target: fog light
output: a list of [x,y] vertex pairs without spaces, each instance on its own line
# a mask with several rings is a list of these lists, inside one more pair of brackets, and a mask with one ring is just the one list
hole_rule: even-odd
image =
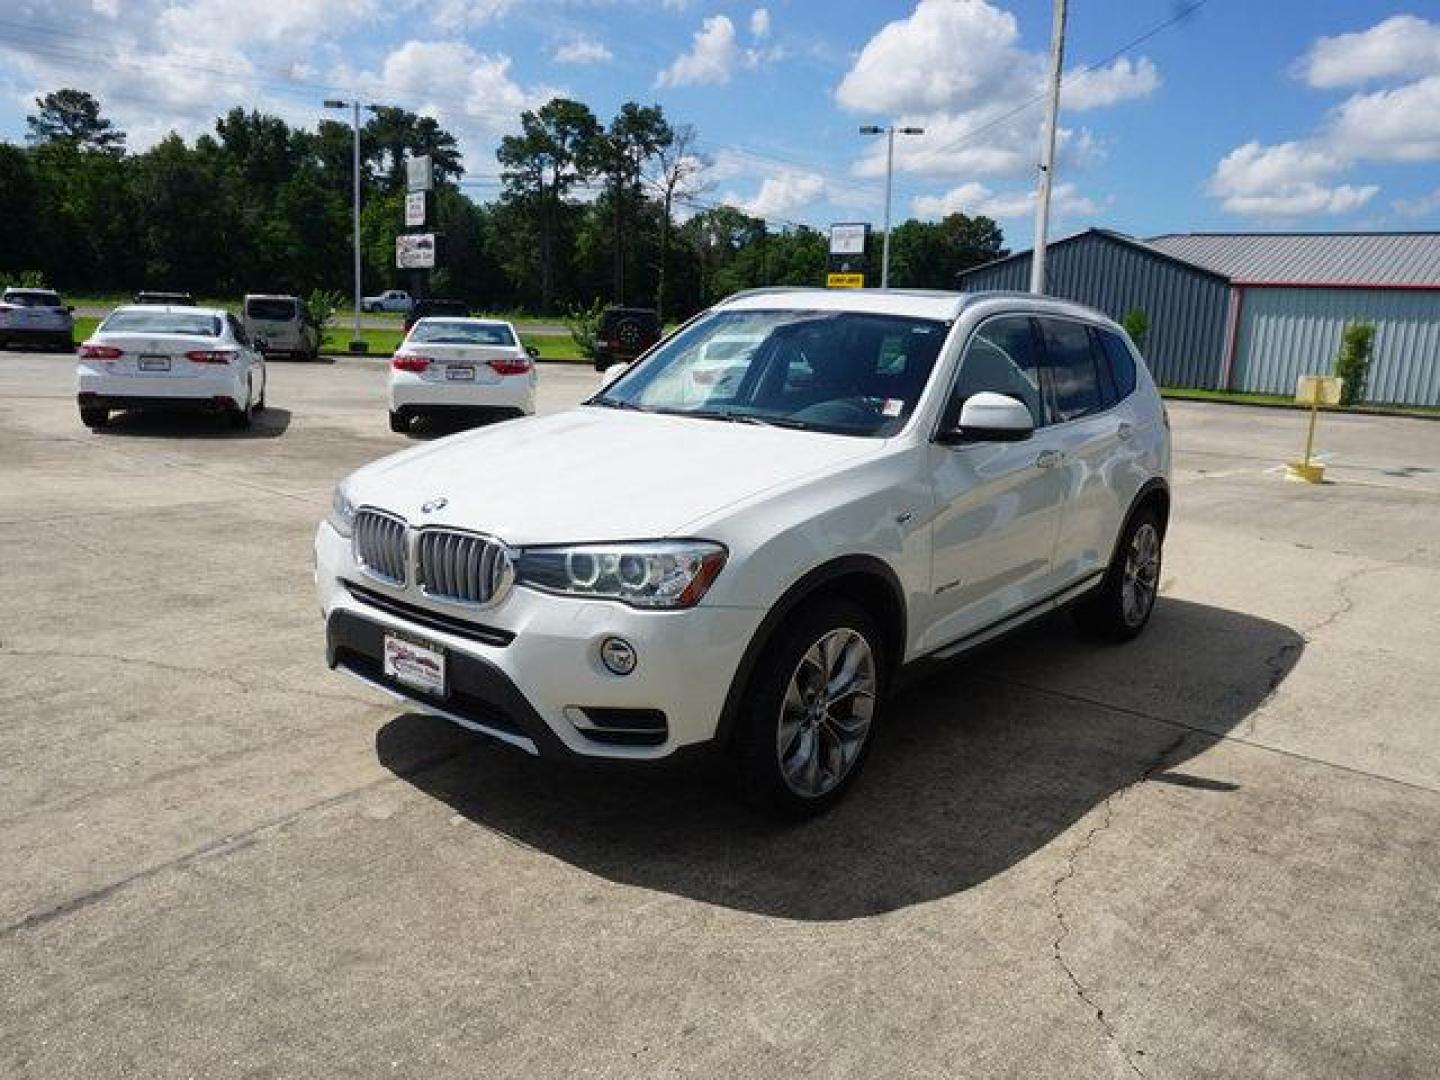
[[614,674],[622,676],[627,675],[635,669],[637,662],[637,653],[630,643],[618,637],[608,637],[601,643],[600,650],[601,659],[605,667]]

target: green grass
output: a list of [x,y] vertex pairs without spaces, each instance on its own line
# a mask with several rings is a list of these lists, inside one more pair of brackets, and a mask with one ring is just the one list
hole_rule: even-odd
[[[1212,402],[1303,409],[1308,406],[1297,405],[1292,396],[1250,392],[1213,390],[1193,388],[1161,388],[1163,398],[1174,400]],[[1342,410],[1326,410],[1386,415],[1440,416],[1440,407],[1409,405],[1365,404]]]

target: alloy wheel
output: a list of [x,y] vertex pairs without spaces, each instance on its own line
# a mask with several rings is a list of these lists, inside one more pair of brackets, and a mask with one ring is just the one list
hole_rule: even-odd
[[1148,521],[1141,524],[1134,533],[1126,555],[1122,585],[1122,612],[1126,625],[1133,628],[1143,623],[1153,606],[1157,591],[1160,563],[1160,543],[1158,533],[1154,525]]
[[864,635],[843,626],[826,633],[804,653],[790,678],[780,709],[776,745],[782,777],[792,792],[805,798],[817,798],[831,791],[844,780],[859,757],[869,733],[878,688],[874,654]]

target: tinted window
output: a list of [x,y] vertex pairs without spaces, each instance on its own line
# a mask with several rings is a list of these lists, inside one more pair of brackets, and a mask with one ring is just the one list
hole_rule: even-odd
[[986,391],[1004,394],[1022,402],[1027,406],[1037,427],[1045,423],[1039,375],[1039,357],[1029,317],[1017,316],[991,319],[978,328],[967,346],[944,422],[947,428],[957,423],[964,401],[975,393]]
[[117,310],[107,318],[100,328],[100,332],[109,333],[117,332],[179,334],[213,337],[220,337],[222,324],[218,317],[200,312],[178,312],[138,310]]
[[1051,378],[1057,422],[1064,422],[1102,410],[1104,403],[1088,328],[1083,323],[1042,317],[1039,321],[1045,342],[1046,362]]
[[261,320],[288,321],[295,317],[297,308],[296,301],[289,299],[280,299],[267,298],[263,299],[250,299],[246,305],[246,312],[248,317]]
[[1103,330],[1096,330],[1112,376],[1118,399],[1123,399],[1135,390],[1136,374],[1134,358],[1128,347],[1120,337],[1112,332]]
[[408,340],[412,343],[448,344],[487,346],[514,346],[516,342],[508,326],[500,323],[488,323],[466,320],[423,319],[415,325]]
[[34,290],[7,290],[4,294],[4,302],[20,307],[58,307],[62,306],[60,298],[54,291]]

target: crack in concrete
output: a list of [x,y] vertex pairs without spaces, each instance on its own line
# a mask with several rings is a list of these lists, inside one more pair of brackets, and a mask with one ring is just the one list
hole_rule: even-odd
[[1170,758],[1190,736],[1188,732],[1179,735],[1162,749],[1136,779],[1111,794],[1101,805],[1102,817],[1098,824],[1093,825],[1067,855],[1062,871],[1052,882],[1049,893],[1052,910],[1060,931],[1051,943],[1052,958],[1062,971],[1077,997],[1091,1010],[1109,1045],[1118,1053],[1128,1070],[1141,1077],[1147,1076],[1134,1059],[1144,1055],[1144,1050],[1128,1047],[1121,1038],[1115,1025],[1091,991],[1081,980],[1065,956],[1063,945],[1073,932],[1061,901],[1061,889],[1075,876],[1078,861],[1092,846],[1099,835],[1109,829],[1113,822],[1115,802],[1165,767]]
[[245,693],[261,690],[292,694],[322,700],[354,704],[369,707],[376,703],[354,696],[315,690],[278,683],[249,681],[229,672],[208,668],[187,666],[146,658],[104,653],[87,653],[62,650],[31,650],[17,649],[0,643],[0,657],[11,656],[26,658],[89,661],[118,664],[122,666],[137,666],[189,677],[204,676],[228,683]]

